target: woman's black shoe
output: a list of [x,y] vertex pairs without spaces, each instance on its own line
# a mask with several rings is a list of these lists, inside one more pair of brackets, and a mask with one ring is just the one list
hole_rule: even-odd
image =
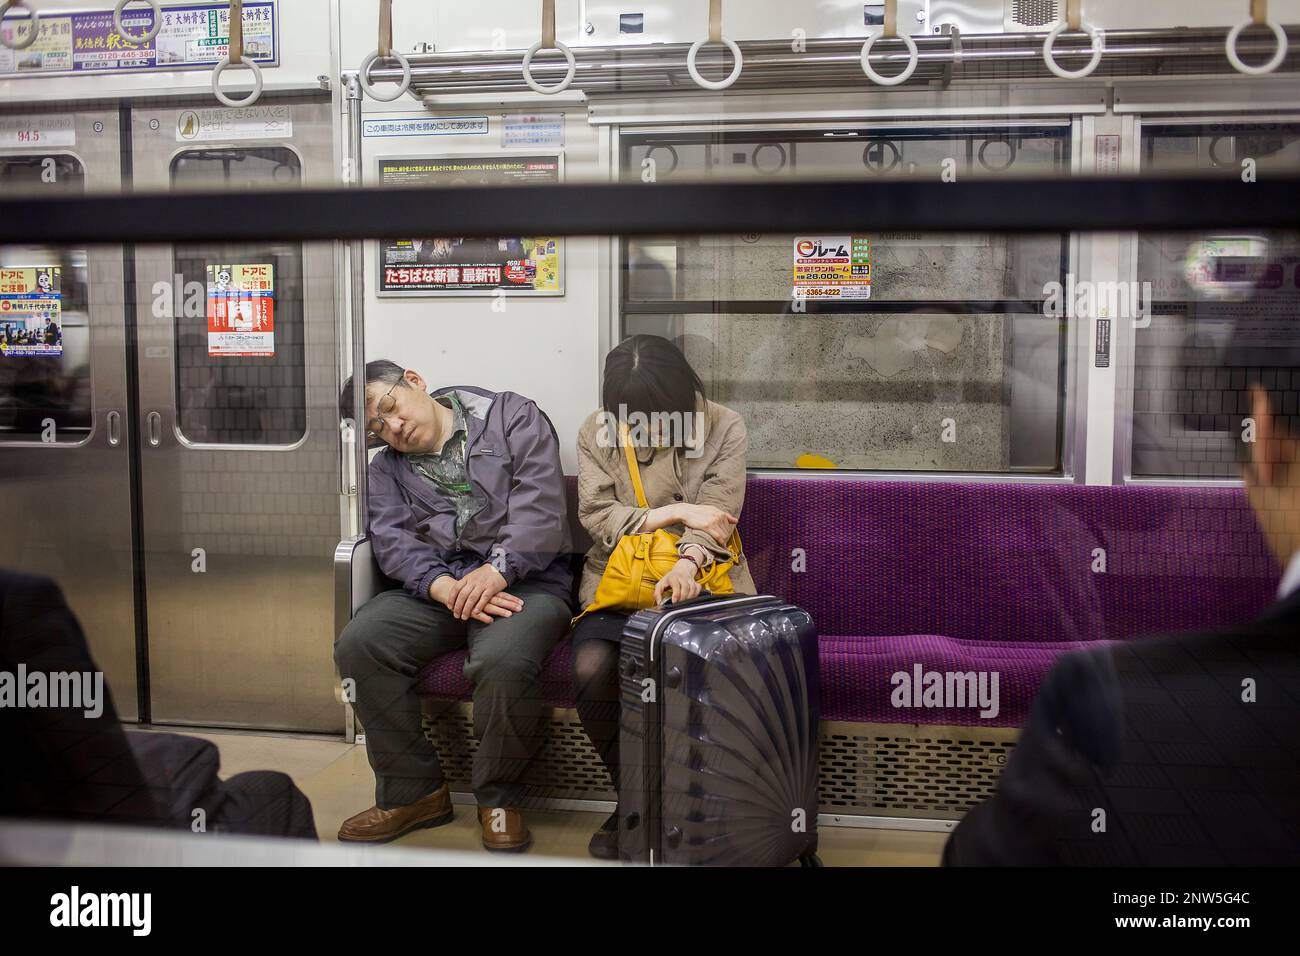
[[618,814],[616,810],[592,837],[588,847],[590,855],[598,859],[607,860],[618,860]]

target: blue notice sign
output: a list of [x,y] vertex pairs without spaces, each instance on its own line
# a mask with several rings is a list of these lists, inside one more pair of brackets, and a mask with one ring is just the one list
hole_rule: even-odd
[[438,136],[443,135],[487,135],[489,128],[488,116],[452,116],[448,117],[424,117],[363,120],[362,137]]

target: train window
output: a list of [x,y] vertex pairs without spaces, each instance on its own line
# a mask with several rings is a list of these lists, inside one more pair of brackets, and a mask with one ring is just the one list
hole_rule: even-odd
[[1066,171],[1071,142],[1067,126],[1050,124],[1026,126],[971,126],[948,129],[876,127],[869,129],[835,129],[729,132],[624,134],[624,177],[632,179],[660,181],[783,176],[817,178],[911,177],[933,180],[946,174],[951,179],[1008,175],[1020,177]]
[[[1221,368],[1217,348],[1222,330],[1247,318],[1257,330],[1257,363],[1269,369],[1272,354],[1295,345],[1294,317],[1300,298],[1300,236],[1217,233],[1201,235],[1141,235],[1138,242],[1137,273],[1139,283],[1151,283],[1151,321],[1135,329],[1133,354],[1130,477],[1145,479],[1235,479],[1243,396],[1239,383],[1246,371]],[[1159,174],[1190,173],[1247,177],[1300,172],[1300,123],[1239,123],[1146,125],[1142,133],[1143,171]]]
[[225,148],[188,150],[176,156],[172,162],[172,186],[177,189],[196,188],[228,189],[289,187],[299,185],[301,178],[301,166],[297,153],[283,146],[239,149]]
[[[1068,320],[1043,314],[1049,284],[1063,281],[1068,247],[1064,236],[956,235],[871,232],[867,213],[862,234],[851,236],[749,235],[631,239],[622,242],[622,334],[661,334],[678,342],[716,400],[741,412],[749,422],[751,467],[940,472],[1062,474]],[[938,130],[847,130],[800,132],[625,135],[624,170],[628,177],[682,178],[753,177],[940,177],[947,168],[956,175],[1031,175],[1068,169],[1069,133],[1064,126]],[[947,423],[953,440],[935,443],[931,432]]]
[[[185,290],[201,290],[202,296],[185,295],[186,307],[176,310],[175,338],[178,426],[186,440],[202,444],[290,445],[306,434],[306,381],[304,357],[303,253],[301,243],[271,242],[175,246],[175,270]],[[175,157],[170,171],[174,188],[273,188],[301,182],[301,167],[296,152],[280,147],[240,149],[228,148],[187,151]],[[191,299],[202,299],[202,308],[189,308]]]
[[47,191],[52,188],[80,192],[84,189],[84,170],[80,161],[72,155],[30,155],[0,156],[0,187],[7,196],[17,192]]
[[[92,419],[92,405],[87,261],[85,249],[0,246],[0,442],[83,442],[90,434]],[[50,190],[80,192],[84,185],[84,171],[79,159],[70,155],[0,155],[0,190],[6,195]]]
[[1253,123],[1144,124],[1142,131],[1142,163],[1144,171],[1165,174],[1183,173],[1241,175],[1245,166],[1252,166],[1256,172],[1283,172],[1294,174],[1300,166],[1300,123],[1267,122]]

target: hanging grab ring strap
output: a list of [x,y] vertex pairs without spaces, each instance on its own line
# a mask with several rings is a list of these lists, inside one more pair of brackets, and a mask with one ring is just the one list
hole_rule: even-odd
[[[897,30],[897,0],[886,0],[882,33],[870,35],[862,47],[860,58],[863,71],[876,84],[890,86],[902,84],[911,77],[919,63],[919,51],[913,38],[906,33],[900,35]],[[909,59],[907,66],[898,74],[890,76],[881,74],[874,69],[870,62],[870,55],[873,45],[882,38],[901,39],[907,48]]]
[[[555,7],[554,0],[542,0],[542,15],[541,38],[528,49],[524,56],[522,66],[523,77],[529,88],[540,94],[551,95],[567,90],[576,77],[576,60],[570,49],[563,43],[556,39],[555,22]],[[539,51],[553,49],[563,54],[567,62],[567,70],[565,76],[558,82],[549,86],[541,84],[533,77],[531,72],[533,59]]]
[[[1285,31],[1276,23],[1268,19],[1267,0],[1251,0],[1250,6],[1251,18],[1233,27],[1227,36],[1225,44],[1226,55],[1230,63],[1238,72],[1248,75],[1263,75],[1271,72],[1281,65],[1288,52],[1288,42]],[[1253,25],[1265,26],[1272,32],[1276,42],[1276,49],[1272,57],[1266,62],[1256,66],[1250,65],[1241,60],[1236,48],[1242,32]]]
[[113,24],[116,31],[125,41],[135,45],[143,45],[153,40],[157,35],[162,24],[162,12],[158,0],[145,0],[151,8],[151,26],[141,35],[132,34],[123,25],[122,18],[125,8],[131,0],[119,0],[113,12]]
[[5,0],[0,5],[0,25],[10,10],[24,9],[28,14],[27,27],[26,31],[20,34],[15,30],[13,40],[7,39],[4,30],[0,26],[0,44],[14,50],[21,50],[30,47],[35,41],[39,33],[39,12],[27,4],[26,0]]
[[[229,107],[247,107],[252,105],[259,99],[263,89],[263,75],[258,65],[253,58],[244,59],[243,54],[242,15],[242,0],[231,0],[229,7],[229,35],[228,54],[217,65],[213,72],[212,85],[214,94],[220,102]],[[241,100],[234,99],[220,89],[220,78],[225,69],[237,65],[246,66],[253,74],[253,88],[249,95]]]
[[[378,102],[391,102],[398,99],[409,91],[412,78],[411,67],[408,59],[393,47],[392,38],[392,0],[379,0],[379,28],[377,48],[364,59],[359,69],[358,80],[367,95]],[[402,70],[402,78],[395,88],[386,93],[380,93],[370,79],[369,74],[377,61],[385,58],[395,58]]]
[[230,6],[229,17],[228,58],[233,66],[242,64],[243,51],[244,47],[242,33],[242,0],[234,0]]
[[[722,10],[722,0],[709,0],[709,31],[707,39],[696,40],[688,51],[687,68],[692,80],[700,87],[711,90],[724,90],[733,85],[740,76],[743,66],[743,57],[740,49],[735,42],[723,36],[721,28]],[[700,73],[696,64],[697,57],[705,42],[724,44],[731,53],[734,61],[731,72],[724,79],[716,81],[708,80]]]
[[[1062,79],[1078,79],[1086,77],[1092,73],[1100,63],[1104,50],[1104,31],[1083,21],[1081,15],[1081,0],[1067,0],[1067,16],[1049,31],[1043,47],[1044,62],[1051,73]],[[1066,70],[1057,63],[1053,53],[1054,44],[1057,38],[1068,29],[1072,32],[1084,31],[1089,35],[1091,47],[1091,57],[1083,67],[1075,70]]]

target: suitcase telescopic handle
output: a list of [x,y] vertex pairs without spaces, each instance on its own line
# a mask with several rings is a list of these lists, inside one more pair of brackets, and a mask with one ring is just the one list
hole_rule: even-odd
[[674,602],[669,598],[665,598],[658,607],[662,610],[678,609],[708,602],[714,600],[717,596],[713,595],[708,589],[703,589],[696,597],[686,601],[680,602]]

